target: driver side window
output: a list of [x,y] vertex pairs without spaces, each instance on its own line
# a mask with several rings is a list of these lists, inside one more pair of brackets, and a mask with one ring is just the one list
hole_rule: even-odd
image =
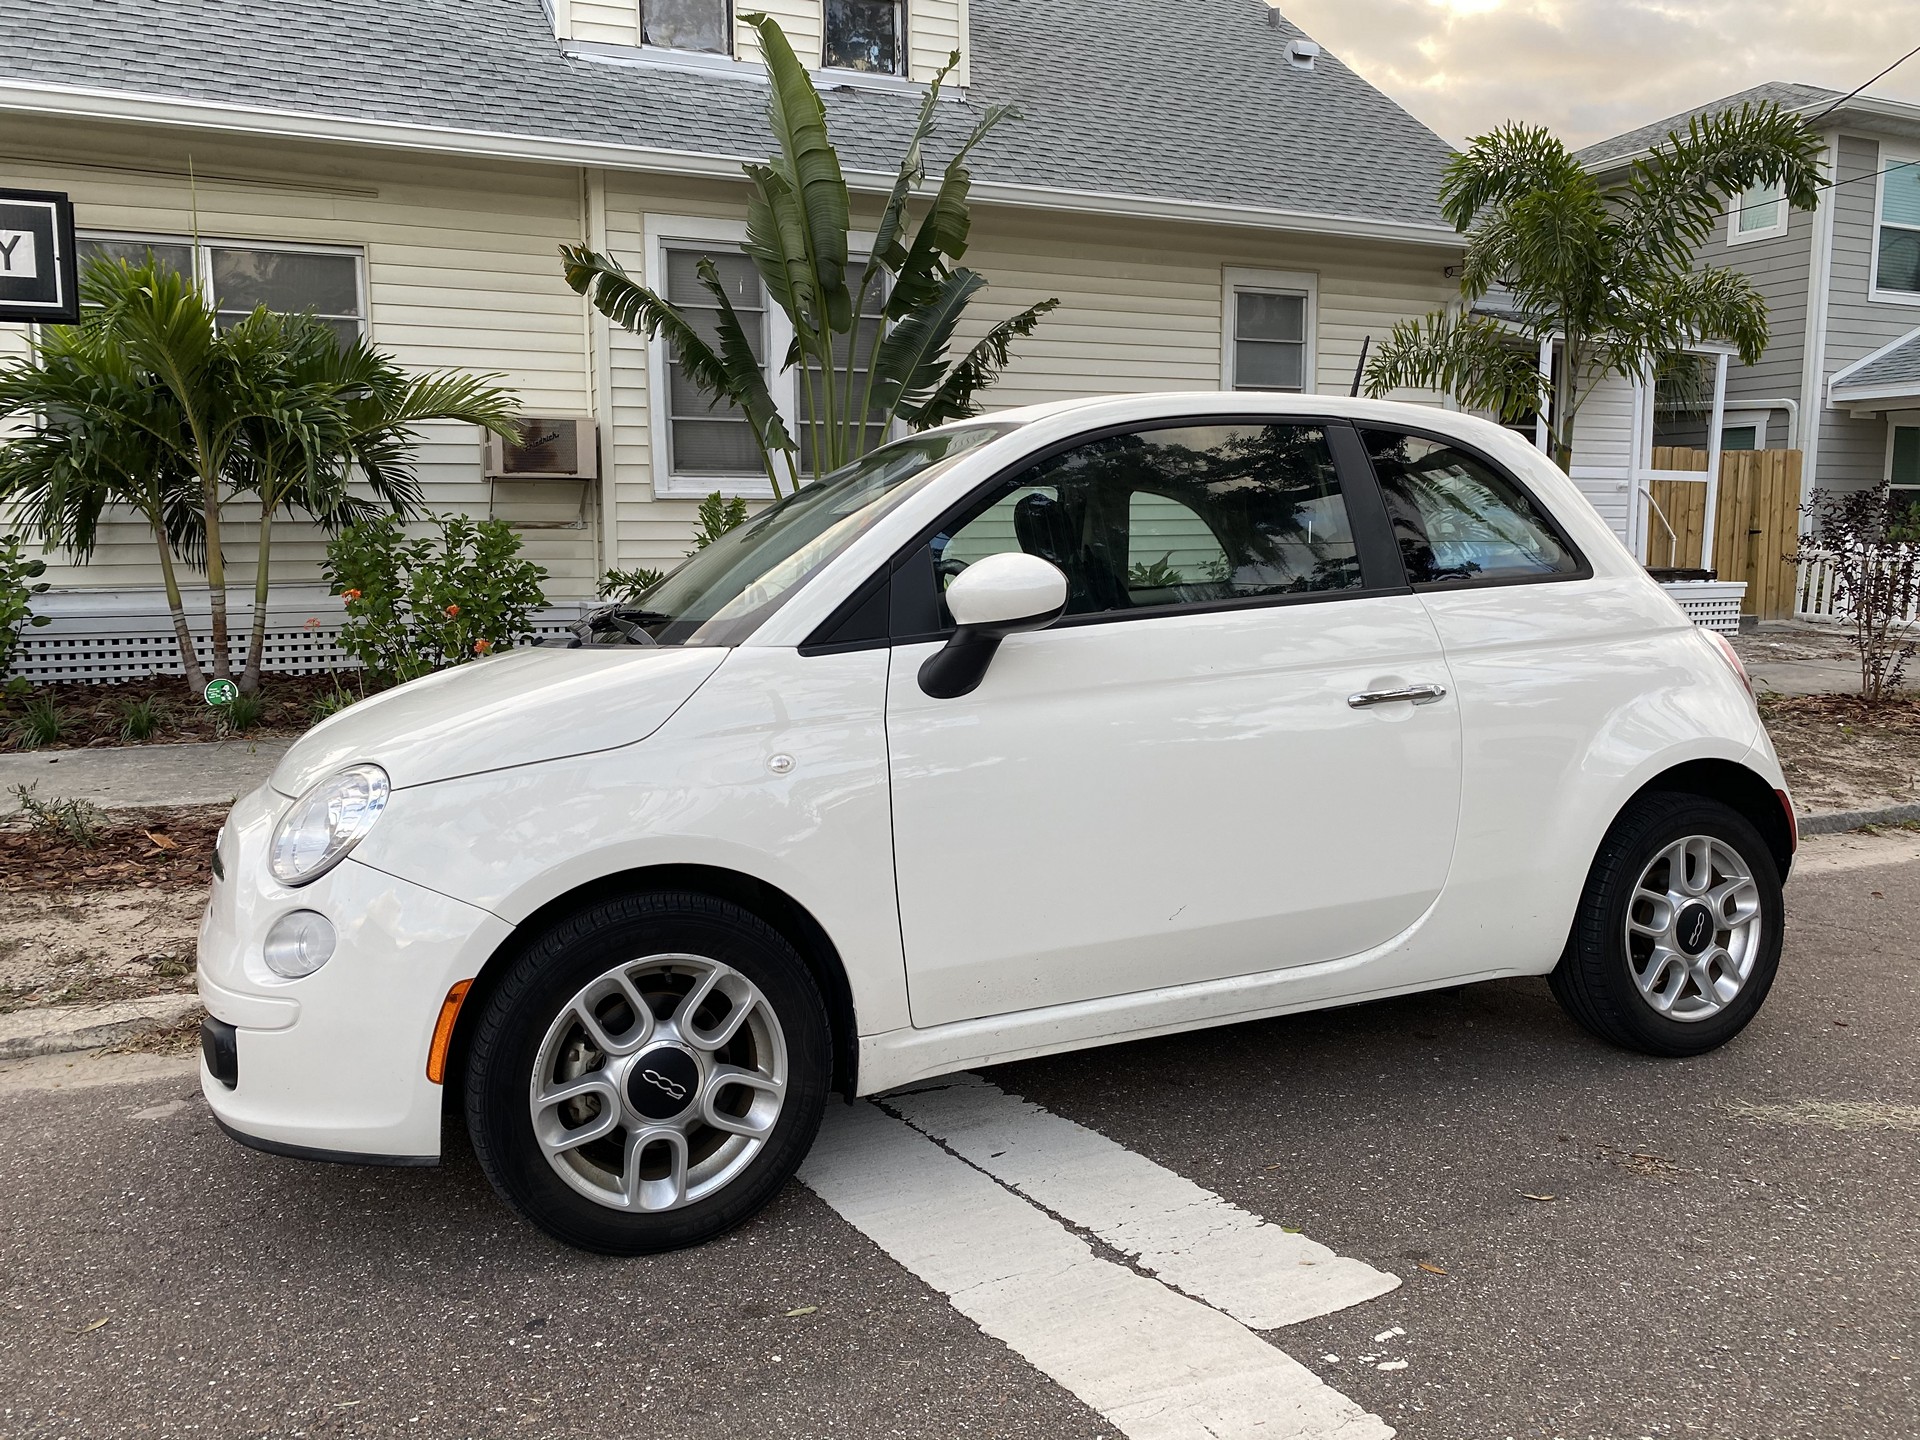
[[1359,561],[1327,436],[1317,425],[1252,423],[1169,427],[1101,437],[1052,457],[1010,480],[932,545],[941,590],[969,565],[993,553],[1019,551],[1051,561],[1068,577],[1067,616],[1143,612],[1354,588],[1362,584]]

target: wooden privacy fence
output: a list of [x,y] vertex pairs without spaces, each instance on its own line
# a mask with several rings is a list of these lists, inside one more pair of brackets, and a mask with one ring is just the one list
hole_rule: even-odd
[[[1803,455],[1798,450],[1724,451],[1722,458],[1711,568],[1723,579],[1748,583],[1744,612],[1764,618],[1788,618],[1796,612],[1797,578],[1795,566],[1786,558],[1798,550]],[[1707,498],[1707,452],[1696,449],[1658,447],[1652,452],[1653,470],[1702,472],[1701,480],[1664,479],[1649,482],[1655,510],[1648,517],[1647,563],[1654,568],[1697,568],[1700,564]]]

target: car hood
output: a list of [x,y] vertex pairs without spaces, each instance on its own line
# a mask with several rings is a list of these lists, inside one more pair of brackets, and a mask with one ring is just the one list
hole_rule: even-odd
[[327,719],[296,742],[272,774],[272,788],[293,798],[343,766],[367,761],[383,766],[396,789],[625,746],[649,737],[721,666],[728,652],[722,648],[618,648],[592,649],[528,648],[453,668],[369,698]]

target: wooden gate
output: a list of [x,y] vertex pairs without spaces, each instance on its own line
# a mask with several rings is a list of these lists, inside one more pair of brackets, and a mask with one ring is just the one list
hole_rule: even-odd
[[[1722,460],[1712,566],[1721,579],[1747,582],[1743,612],[1765,618],[1786,618],[1795,613],[1797,571],[1786,558],[1798,548],[1803,455],[1798,450],[1724,451]],[[1702,472],[1701,480],[1653,480],[1649,487],[1656,509],[1648,518],[1648,565],[1657,568],[1697,568],[1705,520],[1707,453],[1699,449],[1656,448],[1652,469]]]

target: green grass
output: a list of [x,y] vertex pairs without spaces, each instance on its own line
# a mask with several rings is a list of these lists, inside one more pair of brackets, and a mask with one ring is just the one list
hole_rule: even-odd
[[256,694],[242,694],[221,708],[220,720],[222,728],[233,733],[244,733],[258,724],[264,712],[264,701]]
[[316,724],[353,705],[360,697],[337,683],[331,691],[314,699],[308,707],[310,722]]
[[122,737],[131,742],[138,742],[150,739],[161,728],[162,716],[157,698],[150,696],[135,700],[123,700],[120,705]]
[[58,743],[64,731],[64,721],[58,706],[48,696],[36,696],[28,701],[21,719],[9,727],[15,743],[21,749],[30,750]]

